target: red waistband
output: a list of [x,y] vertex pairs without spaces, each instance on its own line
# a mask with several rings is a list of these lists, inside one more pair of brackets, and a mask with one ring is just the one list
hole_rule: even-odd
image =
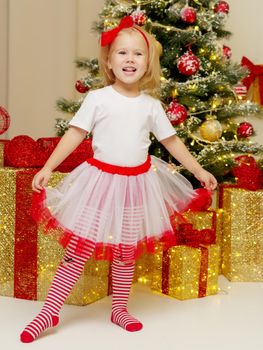
[[146,172],[150,169],[151,165],[151,160],[150,155],[148,155],[147,160],[142,164],[138,166],[132,167],[124,167],[105,163],[94,158],[91,158],[87,159],[87,162],[92,165],[103,171],[113,174],[117,174],[121,175],[132,176],[138,175]]

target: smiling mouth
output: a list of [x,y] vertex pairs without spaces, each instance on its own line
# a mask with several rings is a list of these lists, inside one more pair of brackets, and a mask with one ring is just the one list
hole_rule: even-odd
[[136,70],[136,68],[132,67],[126,67],[122,69],[123,71],[128,72],[135,72]]

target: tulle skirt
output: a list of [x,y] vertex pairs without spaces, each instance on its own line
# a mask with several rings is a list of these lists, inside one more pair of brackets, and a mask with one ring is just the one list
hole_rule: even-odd
[[33,200],[33,216],[38,223],[44,223],[46,233],[56,233],[60,242],[65,248],[73,236],[78,242],[75,253],[81,255],[86,245],[95,243],[95,258],[112,260],[114,250],[118,249],[119,259],[124,261],[138,258],[143,251],[154,252],[154,247],[160,240],[169,245],[174,245],[174,235],[170,220],[170,216],[175,212],[180,213],[185,209],[195,194],[191,184],[187,179],[174,170],[173,166],[152,155],[149,159],[149,169],[136,175],[124,175],[103,170],[92,164],[85,162],[77,167],[70,173],[54,188],[47,187],[39,194],[35,193]]

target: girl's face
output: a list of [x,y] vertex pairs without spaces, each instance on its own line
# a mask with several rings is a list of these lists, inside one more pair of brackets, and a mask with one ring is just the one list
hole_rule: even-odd
[[115,76],[115,81],[114,85],[118,85],[123,87],[131,89],[138,90],[139,86],[139,82],[145,73],[147,69],[148,49],[145,40],[141,34],[133,31],[129,32],[121,32],[114,41],[111,48],[110,53],[108,60],[108,66],[113,72]]

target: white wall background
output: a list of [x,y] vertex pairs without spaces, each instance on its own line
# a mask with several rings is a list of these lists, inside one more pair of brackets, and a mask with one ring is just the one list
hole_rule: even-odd
[[51,136],[55,135],[54,128],[55,118],[63,115],[55,109],[56,100],[60,97],[75,99],[77,95],[74,86],[78,76],[74,61],[76,57],[84,56],[91,57],[96,56],[97,40],[95,36],[91,34],[90,29],[92,23],[103,6],[103,0],[15,0],[0,0],[0,61],[1,65],[0,94],[0,105],[5,106],[11,117],[11,126],[6,134],[0,136],[2,138],[11,138],[17,135],[25,134],[34,138]]
[[[63,115],[55,109],[56,100],[61,96],[74,99],[79,96],[74,89],[75,82],[80,74],[75,68],[73,61],[77,57],[95,57],[97,52],[97,38],[90,30],[92,22],[97,19],[98,14],[103,6],[105,0],[0,0],[0,105],[5,106],[11,116],[11,126],[8,132],[0,138],[11,138],[17,135],[25,134],[34,138],[51,136],[55,135],[54,130],[55,118]],[[262,15],[263,11],[263,0],[228,0],[231,8],[226,27],[234,34],[227,44],[232,48],[234,60],[240,62],[242,55],[246,56],[256,64],[263,64],[263,46],[260,39],[263,35]],[[255,141],[261,141],[263,130],[262,121],[252,118],[252,122],[258,133]]]
[[263,47],[262,43],[263,31],[263,23],[262,19],[263,9],[263,0],[227,0],[230,6],[230,11],[226,25],[227,29],[232,32],[232,36],[228,42],[232,49],[233,53],[233,59],[240,63],[242,56],[246,56],[255,64],[263,64]]

